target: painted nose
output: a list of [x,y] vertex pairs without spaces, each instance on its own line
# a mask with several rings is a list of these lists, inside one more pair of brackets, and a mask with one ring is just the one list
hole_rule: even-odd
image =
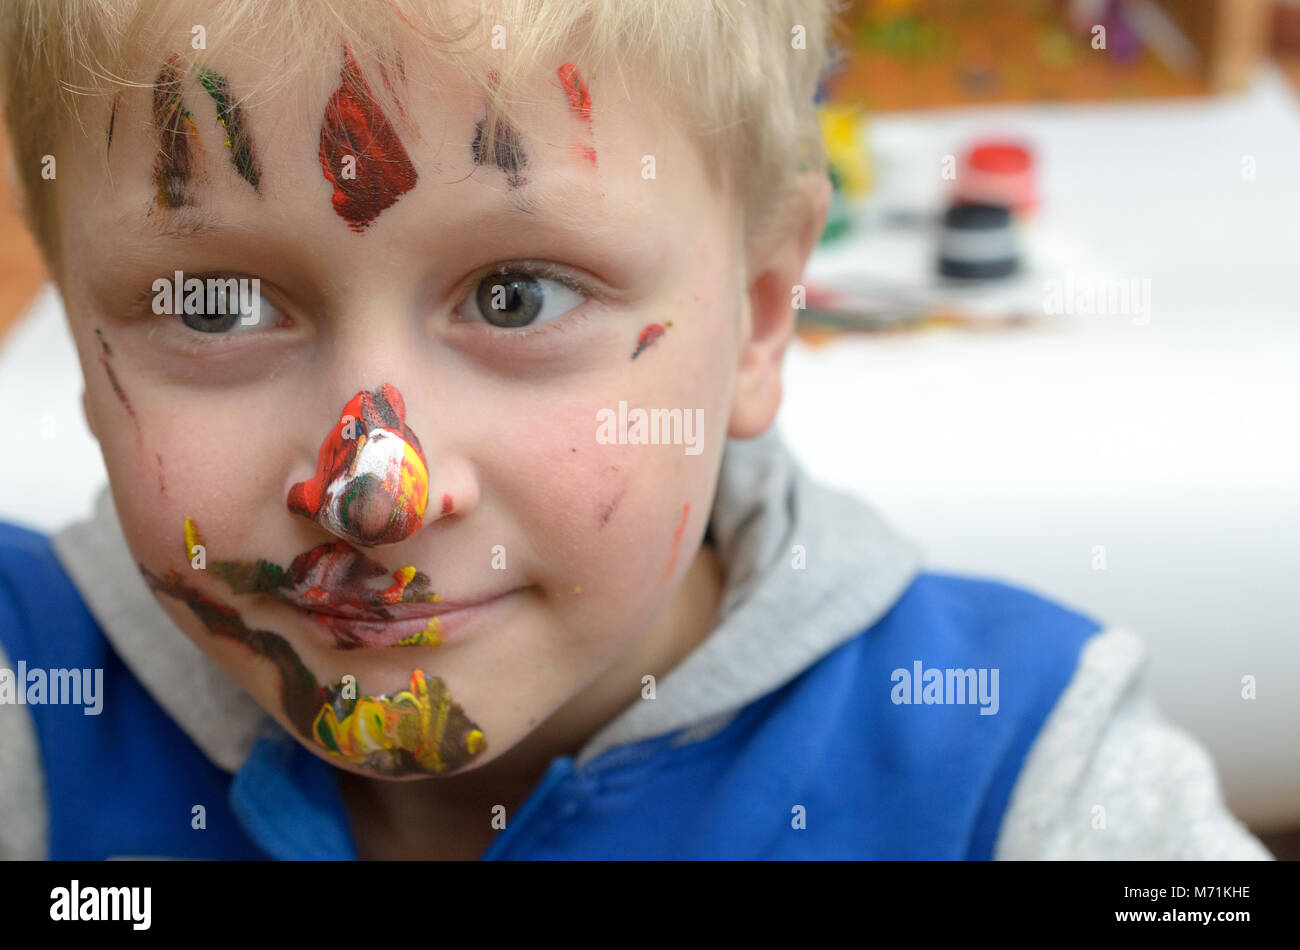
[[320,448],[315,477],[291,487],[287,501],[290,512],[309,517],[335,534],[364,547],[403,541],[422,526],[428,497],[428,469],[419,441],[405,422],[405,404],[396,387],[386,384],[371,392],[360,391],[348,403]]

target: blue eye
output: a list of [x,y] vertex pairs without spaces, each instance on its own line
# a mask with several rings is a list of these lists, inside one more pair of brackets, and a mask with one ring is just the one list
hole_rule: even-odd
[[275,325],[279,318],[279,310],[267,302],[260,292],[260,280],[245,278],[206,278],[204,293],[187,294],[179,316],[188,328],[204,333],[225,334]]
[[517,328],[551,321],[571,311],[585,300],[584,295],[564,282],[524,271],[503,271],[483,277],[461,303],[460,307],[472,301],[479,317],[494,326],[502,328]]

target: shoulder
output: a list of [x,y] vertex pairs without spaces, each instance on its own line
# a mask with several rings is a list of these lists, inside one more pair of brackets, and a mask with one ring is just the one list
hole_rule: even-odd
[[[31,706],[16,704],[0,685],[0,860],[46,858],[47,807],[44,774]],[[39,631],[33,598],[69,584],[67,577],[53,556],[48,539],[37,532],[0,521],[0,676],[10,680],[9,691],[22,687],[16,683],[15,659],[24,659]]]
[[996,857],[1003,859],[1139,859],[1143,860],[1270,859],[1270,853],[1226,807],[1211,756],[1195,738],[1165,718],[1150,695],[1145,674],[1147,655],[1142,641],[1129,630],[1114,627],[1087,643],[1077,670],[1033,744],[1016,785],[997,840]]

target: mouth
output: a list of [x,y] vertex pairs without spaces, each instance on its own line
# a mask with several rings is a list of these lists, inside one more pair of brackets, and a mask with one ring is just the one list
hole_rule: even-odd
[[[410,565],[391,572],[386,566],[370,558],[342,539],[317,546],[296,556],[287,568],[266,559],[251,561],[210,560],[207,569],[224,580],[235,594],[261,594],[284,602],[309,619],[327,635],[335,649],[406,646],[436,647],[461,637],[462,631],[484,612],[522,588],[449,600],[433,592],[429,577]],[[186,555],[204,542],[192,519],[186,519]]]
[[463,639],[469,627],[484,614],[520,590],[516,589],[497,595],[473,600],[399,604],[377,610],[358,610],[355,605],[340,605],[341,609],[308,606],[286,597],[296,610],[326,632],[336,649],[411,647],[437,647]]

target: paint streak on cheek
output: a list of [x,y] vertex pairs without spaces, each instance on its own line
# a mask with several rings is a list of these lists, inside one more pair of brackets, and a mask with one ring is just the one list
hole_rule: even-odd
[[653,323],[647,325],[640,331],[631,359],[635,360],[640,354],[663,336],[668,328],[672,327],[672,321],[668,321],[664,324]]
[[[576,66],[571,63],[565,63],[556,69],[559,80],[569,102],[570,109],[584,127],[589,138],[594,139],[594,131],[592,123],[592,101],[589,87]],[[593,166],[597,166],[597,156],[595,148],[590,145],[579,146],[583,158]]]
[[664,581],[670,578],[673,572],[679,555],[684,532],[688,519],[690,507],[689,503],[684,502],[679,523],[674,533],[670,556],[663,577]]
[[[607,501],[601,504],[597,510],[598,530],[603,529],[611,520],[618,509],[627,490],[628,479],[624,478]],[[612,465],[607,467],[608,472],[615,478],[620,470],[619,466]]]
[[[131,402],[109,360],[112,353],[111,347],[100,329],[96,328],[95,333],[101,345],[100,363],[105,371],[115,395],[130,417],[135,431],[137,453],[143,454],[143,444],[142,431],[139,419]],[[159,489],[162,496],[166,497],[166,488],[161,454],[155,453]]]
[[333,756],[385,777],[435,773],[457,770],[482,754],[488,746],[483,732],[453,700],[443,680],[417,669],[411,671],[409,687],[393,694],[357,695],[355,682],[346,685],[340,680],[321,685],[286,639],[272,631],[249,628],[234,608],[208,597],[184,582],[181,574],[172,568],[160,577],[138,563],[138,569],[151,589],[183,601],[213,636],[241,644],[276,667],[283,713],[300,736]]
[[340,84],[328,101],[320,135],[319,158],[324,176],[333,186],[332,206],[354,231],[360,234],[386,209],[416,186],[418,175],[392,124],[380,109],[350,48],[345,45]]

